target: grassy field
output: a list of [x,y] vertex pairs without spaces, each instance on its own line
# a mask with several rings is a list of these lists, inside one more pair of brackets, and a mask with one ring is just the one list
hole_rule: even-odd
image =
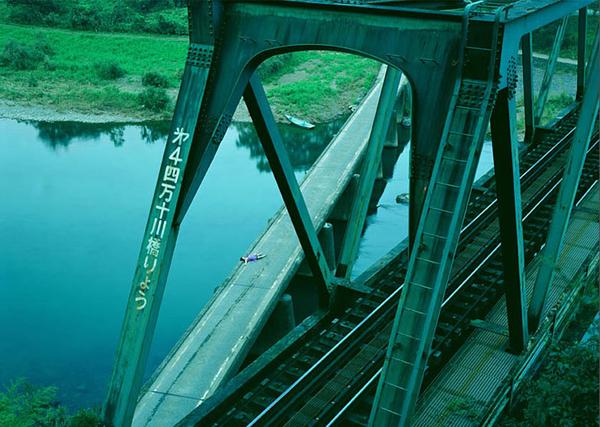
[[[26,105],[46,106],[58,111],[92,114],[107,113],[138,119],[163,119],[171,117],[174,100],[183,69],[188,42],[186,37],[115,33],[98,33],[8,24],[0,24],[0,53],[12,41],[24,46],[33,48],[40,43],[50,48],[51,52],[35,69],[18,69],[8,66],[0,67],[0,99]],[[347,110],[348,106],[364,95],[372,83],[379,67],[376,62],[354,56],[330,52],[300,52],[284,56],[277,67],[268,67],[265,80],[267,91],[277,117],[281,119],[284,112],[298,115],[318,122],[329,120]],[[156,112],[143,107],[140,94],[143,90],[142,77],[146,72],[155,72],[167,77],[168,84],[166,90],[172,100],[163,111]],[[121,68],[125,75],[114,79],[102,78],[99,71],[103,66],[115,63]]]
[[349,111],[349,106],[358,103],[372,85],[380,67],[378,62],[352,55],[326,51],[307,51],[290,54],[283,66],[275,72],[269,74],[264,78],[265,88],[270,101],[276,115],[290,113],[317,122],[324,122],[332,119],[341,113]]
[[[169,109],[159,113],[144,110],[140,104],[138,96],[142,89],[141,77],[148,71],[158,72],[167,78],[172,93],[176,88],[182,72],[187,46],[187,38],[107,33],[94,33],[34,27],[0,24],[0,52],[11,40],[31,47],[41,40],[51,48],[54,54],[50,55],[46,62],[31,70],[16,70],[10,67],[0,67],[0,99],[50,107],[60,111],[76,111],[86,113],[118,113],[134,118],[162,118],[171,114]],[[98,74],[99,65],[115,62],[126,72],[123,77],[113,80],[101,78]]]

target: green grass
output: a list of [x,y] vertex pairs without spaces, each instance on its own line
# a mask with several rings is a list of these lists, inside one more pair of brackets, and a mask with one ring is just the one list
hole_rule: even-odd
[[326,51],[306,51],[293,53],[288,61],[274,73],[265,79],[267,95],[276,114],[290,113],[311,120],[321,122],[330,120],[340,114],[348,111],[350,105],[358,103],[372,85],[381,65],[375,61],[352,55]]
[[[188,42],[186,37],[115,33],[96,33],[7,24],[0,24],[0,53],[8,42],[12,40],[31,47],[42,40],[56,52],[35,70],[17,70],[0,66],[0,99],[40,106],[49,106],[58,111],[86,113],[110,113],[136,119],[166,119],[172,115],[173,101],[164,112],[155,112],[142,106],[140,95],[143,91],[142,76],[149,72],[158,73],[167,78],[169,95],[174,100],[183,70]],[[281,119],[285,112],[319,122],[326,121],[348,111],[348,106],[357,103],[371,86],[379,68],[379,63],[356,56],[331,52],[297,52],[283,56],[276,67],[271,67],[265,79],[267,92],[276,116]],[[99,64],[117,63],[126,72],[123,77],[112,80],[99,77]]]
[[[0,99],[51,106],[59,110],[86,112],[103,112],[120,113],[136,118],[160,118],[160,114],[143,111],[137,97],[142,90],[141,76],[150,70],[166,76],[171,89],[177,88],[183,69],[188,43],[187,38],[107,33],[94,33],[0,24],[0,52],[11,39],[31,46],[43,37],[56,53],[49,58],[51,70],[41,67],[35,70],[16,71],[5,67],[0,67]],[[116,80],[102,80],[96,71],[97,64],[115,62],[125,70],[126,76]],[[168,116],[170,111],[162,114]]]
[[[561,93],[561,94],[549,96],[545,106],[543,115],[540,121],[540,125],[544,126],[549,124],[553,120],[567,107],[575,101],[573,97],[566,93]],[[523,99],[518,99],[516,107],[517,107],[516,124],[517,130],[520,136],[523,137],[525,130],[524,108]]]

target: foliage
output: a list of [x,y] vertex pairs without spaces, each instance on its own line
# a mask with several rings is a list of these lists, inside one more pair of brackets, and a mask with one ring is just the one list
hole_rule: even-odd
[[[292,53],[281,65],[271,69],[271,74],[264,79],[267,95],[274,110],[291,114],[313,121],[329,121],[339,115],[364,95],[372,85],[380,66],[376,61],[352,55],[326,51],[304,51]],[[270,64],[267,62],[260,67]]]
[[142,12],[148,12],[159,9],[163,9],[174,5],[172,3],[170,0],[126,0],[126,3],[132,7],[132,8]]
[[64,408],[61,407],[56,400],[56,389],[52,387],[36,388],[22,380],[18,380],[7,387],[5,392],[0,394],[0,426],[23,427],[36,426],[40,425],[47,426],[61,426],[66,425],[67,417]]
[[187,35],[187,24],[186,9],[177,6],[173,0],[129,0],[123,1],[107,0],[7,0],[8,14],[8,20],[15,23],[31,25],[39,25],[88,31],[125,32],[143,32],[178,35]]
[[558,114],[568,106],[574,102],[574,97],[564,92],[557,95],[553,95],[549,97],[547,101],[545,106],[543,115],[540,122],[544,125],[549,121],[557,117]]
[[167,78],[163,75],[159,73],[155,72],[146,72],[142,77],[142,82],[143,86],[149,87],[166,88],[169,86],[169,82]]
[[186,27],[185,22],[162,13],[157,15],[157,22],[154,31],[150,28],[146,27],[147,32],[154,32],[161,34],[183,35],[187,34],[188,30],[187,25]]
[[561,426],[588,426],[597,425],[598,419],[598,340],[593,340],[584,345],[575,345],[562,350],[554,350],[550,355],[550,359],[538,377],[523,386],[523,394],[524,407],[521,413],[506,421],[505,426],[542,426],[546,427]]
[[591,275],[576,313],[563,333],[559,344],[551,351],[547,361],[537,377],[530,379],[523,386],[524,391],[518,398],[516,409],[502,420],[501,426],[510,427],[522,427],[587,426],[598,425],[599,404],[598,399],[599,384],[598,353],[598,336],[594,337],[584,343],[580,341],[583,333],[587,330],[598,311],[599,300],[597,275]]
[[103,427],[98,409],[81,409],[70,417],[65,409],[60,405],[56,398],[57,389],[53,387],[36,387],[28,383],[24,379],[20,379],[7,386],[4,392],[0,392],[0,427],[35,427],[39,426],[58,427]]
[[108,80],[115,80],[122,77],[126,74],[125,70],[117,63],[113,61],[114,62],[108,62],[98,63],[94,66],[97,74],[101,79]]
[[466,419],[473,422],[477,420],[479,416],[480,409],[475,402],[467,400],[463,398],[457,398],[449,402],[447,409],[450,412],[455,415]]
[[[576,59],[577,55],[578,35],[578,18],[572,15],[568,20],[563,41],[561,45],[560,56],[572,59]],[[546,54],[550,53],[559,25],[558,20],[533,32],[533,47],[536,52],[541,52]],[[597,16],[587,16],[586,52],[590,53],[597,25]]]
[[95,409],[81,409],[71,417],[68,424],[68,427],[101,427],[104,425],[101,419],[100,415],[99,410]]
[[279,73],[286,65],[290,65],[294,58],[292,53],[287,53],[272,57],[268,59],[260,65],[258,71],[260,76],[263,80],[267,81],[271,79]]
[[27,45],[10,39],[6,44],[0,56],[0,66],[7,67],[16,70],[33,70],[42,64],[48,64],[49,57],[55,53],[46,40],[41,39],[33,45]]
[[6,0],[10,8],[9,19],[13,22],[24,24],[34,24],[53,25],[57,24],[66,13],[70,5],[70,1],[58,0]]
[[100,31],[106,29],[110,24],[106,22],[109,18],[103,10],[91,6],[75,5],[71,10],[69,16],[69,27],[77,30]]
[[154,112],[161,112],[165,110],[169,105],[170,101],[169,97],[166,91],[161,88],[156,88],[150,87],[145,89],[140,93],[139,98],[140,102],[144,108]]
[[[44,50],[49,48],[56,53],[49,56],[51,62],[46,62],[34,69],[16,71],[12,68],[0,66],[0,99],[8,100],[23,104],[34,103],[41,106],[47,106],[53,109],[73,111],[86,114],[115,113],[128,118],[151,119],[164,119],[170,116],[170,110],[159,113],[141,109],[138,95],[143,88],[141,82],[143,76],[149,69],[167,78],[171,86],[180,78],[187,52],[187,40],[168,37],[137,35],[130,34],[77,32],[46,28],[42,38],[37,27],[0,24],[0,56],[7,43],[14,39],[27,46],[43,45]],[[96,66],[100,64],[116,63],[127,72],[124,78],[109,80],[99,77]]]
[[[112,113],[128,118],[157,120],[169,118],[174,104],[170,101],[163,111],[156,112],[152,109],[140,108],[140,104],[146,104],[147,93],[142,101],[139,94],[144,88],[141,83],[144,75],[150,71],[166,78],[169,82],[168,93],[169,99],[173,99],[172,86],[181,79],[189,41],[181,38],[112,33],[97,33],[44,28],[44,49],[54,51],[51,60],[34,69],[15,72],[12,68],[0,67],[0,98],[23,104],[34,103],[41,106],[87,114]],[[313,51],[277,56],[264,79],[270,102],[278,119],[282,120],[284,112],[317,122],[326,122],[347,111],[347,107],[366,93],[379,69],[378,62],[351,55],[338,54],[334,52]],[[11,39],[32,47],[42,39],[37,27],[0,24],[0,53]],[[125,77],[114,80],[102,78],[97,73],[98,64],[114,63],[127,72]]]

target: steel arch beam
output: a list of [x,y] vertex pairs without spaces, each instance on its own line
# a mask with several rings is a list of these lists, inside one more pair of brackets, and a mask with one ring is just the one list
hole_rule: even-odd
[[[422,21],[415,21],[411,14],[394,14],[371,16],[361,7],[331,8],[315,7],[308,9],[287,5],[226,3],[223,13],[226,25],[216,46],[215,62],[210,73],[211,88],[201,114],[205,124],[196,136],[190,155],[188,172],[184,175],[183,188],[185,196],[178,205],[177,222],[181,222],[206,172],[206,163],[200,161],[205,151],[212,151],[206,140],[218,145],[231,119],[246,83],[258,65],[269,57],[292,51],[321,49],[332,50],[365,56],[402,70],[411,82],[414,91],[416,121],[413,133],[413,152],[427,159],[433,159],[442,129],[444,115],[450,101],[452,87],[446,83],[455,79],[461,20],[453,17],[446,22],[431,14],[423,14]],[[432,93],[440,94],[437,98],[429,95]],[[426,188],[426,184],[421,183],[420,188]]]

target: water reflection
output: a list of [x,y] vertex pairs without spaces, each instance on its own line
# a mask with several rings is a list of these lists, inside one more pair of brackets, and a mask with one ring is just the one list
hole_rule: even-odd
[[[129,124],[109,124],[69,122],[32,122],[30,123],[38,132],[38,138],[53,150],[64,148],[77,141],[98,140],[103,136],[107,137],[117,148],[125,143],[125,131]],[[285,124],[279,126],[283,141],[288,153],[293,169],[298,172],[303,172],[309,169],[343,123],[346,118],[342,117],[327,124],[320,124],[310,131]],[[271,172],[270,167],[252,123],[240,123],[232,123],[238,134],[238,138],[235,143],[238,148],[244,148],[249,150],[251,159],[255,160],[257,169],[261,172]],[[160,122],[149,122],[139,125],[140,137],[145,143],[150,144],[166,140],[170,124],[167,120]]]
[[[279,129],[294,171],[303,172],[308,170],[333,137],[335,133],[343,124],[347,117],[341,117],[329,123],[316,125],[314,129],[310,130],[303,129],[290,125],[280,125]],[[234,124],[239,136],[236,142],[236,146],[247,148],[250,152],[250,158],[255,160],[257,169],[262,172],[271,172],[270,168],[262,147],[252,124],[250,123],[236,123]]]
[[[2,205],[10,208],[0,212],[0,240],[12,243],[0,246],[0,323],[9,327],[0,328],[0,387],[18,377],[25,377],[34,384],[58,386],[60,401],[71,408],[94,405],[102,400],[111,370],[132,273],[137,258],[148,210],[170,123],[122,124],[26,123],[0,119],[0,162]],[[158,365],[225,278],[282,203],[278,188],[270,173],[252,125],[235,123],[228,130],[201,188],[182,225],[148,363],[148,374]],[[309,131],[282,124],[281,132],[294,167],[300,171],[308,169],[336,131],[336,124],[328,124]],[[27,159],[27,168],[23,167],[22,159]]]
[[[33,127],[37,129],[39,139],[54,150],[61,148],[66,148],[76,140],[97,140],[106,135],[116,148],[125,144],[124,132],[128,124],[99,123],[61,122],[29,122]],[[147,143],[154,143],[165,139],[169,130],[169,122],[147,122],[139,126],[141,139]]]

